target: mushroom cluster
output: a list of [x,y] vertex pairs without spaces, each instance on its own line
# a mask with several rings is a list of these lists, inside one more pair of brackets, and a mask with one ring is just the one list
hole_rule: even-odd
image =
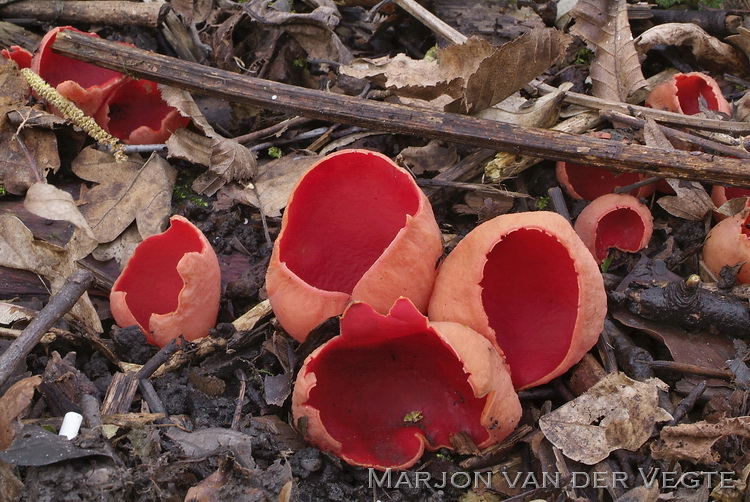
[[304,361],[294,387],[292,410],[294,423],[309,442],[355,465],[384,469],[412,467],[426,449],[452,448],[451,436],[463,432],[481,448],[499,442],[512,431],[522,415],[516,390],[543,384],[569,370],[596,343],[607,311],[603,280],[596,261],[567,220],[549,211],[501,215],[472,230],[437,267],[442,251],[441,235],[429,204],[409,173],[381,154],[360,150],[344,150],[323,158],[301,177],[290,197],[266,276],[267,294],[281,327],[302,342],[313,328],[331,316],[342,315],[340,334],[322,345]]
[[[64,97],[70,100],[87,115],[92,117],[101,128],[128,144],[152,144],[165,142],[175,130],[188,124],[189,119],[181,115],[178,110],[164,102],[156,83],[148,80],[137,80],[121,73],[55,53],[51,48],[59,32],[67,30],[83,33],[72,27],[67,26],[51,29],[43,38],[34,55],[16,45],[1,52],[5,57],[16,62],[20,68],[29,68],[59,92]],[[93,32],[84,34],[97,37]]]

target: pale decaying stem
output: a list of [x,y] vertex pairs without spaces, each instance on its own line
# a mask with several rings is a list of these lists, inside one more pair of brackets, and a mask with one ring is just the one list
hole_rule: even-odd
[[119,140],[104,130],[90,117],[86,115],[72,102],[61,95],[32,70],[26,68],[21,70],[21,72],[31,88],[51,105],[58,109],[63,116],[85,131],[91,137],[99,143],[107,146],[118,162],[123,162],[127,160],[127,156],[124,152],[123,147]]

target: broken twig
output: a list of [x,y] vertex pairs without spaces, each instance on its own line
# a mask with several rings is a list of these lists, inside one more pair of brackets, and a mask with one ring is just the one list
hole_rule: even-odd
[[26,357],[52,326],[56,322],[69,311],[82,295],[93,284],[93,276],[86,270],[77,270],[70,276],[57,294],[53,296],[47,304],[0,357],[0,387],[2,387],[11,375],[18,361]]
[[450,113],[418,109],[406,106],[377,102],[255,78],[192,63],[68,31],[58,33],[53,49],[65,55],[134,76],[235,102],[336,122],[351,124],[394,133],[410,134],[527,155],[590,165],[618,170],[750,187],[750,175],[745,162],[739,159],[719,158],[700,152],[671,151],[639,145],[628,145],[586,136],[574,136],[544,129],[525,127]]

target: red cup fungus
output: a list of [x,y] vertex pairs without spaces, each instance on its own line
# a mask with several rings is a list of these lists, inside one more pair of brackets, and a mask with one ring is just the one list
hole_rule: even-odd
[[575,230],[598,263],[602,262],[606,259],[610,248],[614,248],[628,252],[636,252],[646,247],[650,241],[653,230],[653,218],[649,209],[633,196],[625,194],[609,194],[597,198],[584,208],[578,217],[575,224]]
[[730,116],[732,115],[731,107],[723,95],[716,81],[712,78],[700,72],[692,72],[684,74],[676,74],[670,79],[655,86],[645,101],[646,106],[656,109],[689,115],[698,114],[701,110],[701,99],[708,109],[718,111]]
[[19,69],[30,68],[33,54],[22,47],[15,45],[7,49],[2,49],[0,52],[7,59],[14,61],[17,65]]
[[162,347],[180,335],[189,341],[206,336],[216,322],[221,289],[219,264],[215,252],[202,232],[184,217],[172,216],[170,226],[165,232],[149,237],[139,244],[112,288],[110,296],[110,308],[116,322],[121,327],[137,325],[145,335],[149,343]]
[[[556,164],[556,172],[557,180],[565,191],[574,199],[593,200],[598,197],[612,192],[617,188],[628,186],[643,180],[645,177],[637,173],[619,173],[598,167],[571,163],[559,160]],[[638,197],[647,197],[653,193],[654,185],[650,184],[631,190],[631,194]]]
[[[87,115],[92,117],[104,129],[127,144],[148,144],[165,142],[177,128],[187,126],[189,118],[181,116],[177,109],[168,105],[163,99],[156,83],[148,80],[136,80],[116,71],[106,69],[53,52],[52,45],[58,33],[64,29],[83,33],[68,26],[54,28],[46,34],[31,62],[31,69],[52,86],[63,96],[72,101]],[[94,33],[83,34],[98,37]]]
[[351,464],[379,469],[406,469],[415,464],[426,449],[452,448],[451,436],[464,432],[482,449],[500,441],[513,431],[521,416],[521,406],[512,385],[507,365],[492,343],[466,326],[450,322],[429,322],[408,299],[403,298],[396,301],[388,315],[377,314],[368,304],[356,302],[348,307],[341,320],[341,334],[318,348],[306,359],[298,375],[292,398],[292,412],[295,424],[309,442],[322,450],[330,452]]
[[381,154],[363,150],[345,150],[330,155],[313,165],[300,179],[292,193],[283,216],[281,232],[275,242],[266,278],[268,297],[278,321],[291,336],[301,342],[313,328],[331,316],[340,315],[351,301],[364,301],[385,315],[398,297],[408,297],[421,311],[425,311],[434,282],[437,261],[442,254],[442,239],[429,202],[408,172]]
[[123,74],[115,71],[103,68],[53,52],[52,46],[59,31],[68,30],[94,37],[99,37],[93,33],[86,33],[69,26],[53,28],[43,37],[31,63],[31,69],[66,98],[74,102],[86,115],[93,116],[113,89],[122,84],[127,77]]
[[750,209],[750,204],[743,211],[732,217],[724,219],[715,225],[708,235],[703,250],[703,259],[707,268],[718,278],[722,268],[727,265],[731,267],[742,264],[737,275],[738,282],[746,284],[750,282],[750,268],[747,264],[750,260]]
[[135,80],[129,79],[110,93],[94,116],[97,123],[104,129],[127,144],[151,144],[164,143],[177,128],[188,126],[189,118],[182,116],[177,109],[167,104],[163,99],[156,83],[148,80]]
[[546,383],[568,370],[595,344],[602,329],[607,306],[602,276],[596,263],[569,223],[558,214],[549,212],[526,212],[499,216],[478,226],[463,239],[441,264],[429,308],[429,318],[433,321],[451,321],[466,325],[493,341],[501,348],[512,371],[513,383],[518,390]]

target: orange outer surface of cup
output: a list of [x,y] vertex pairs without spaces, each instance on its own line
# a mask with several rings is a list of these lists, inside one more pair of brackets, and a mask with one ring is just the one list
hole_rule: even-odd
[[[524,389],[543,384],[564,373],[595,345],[602,328],[607,308],[603,279],[595,260],[568,222],[558,214],[549,212],[527,212],[499,216],[478,226],[461,241],[440,266],[428,312],[432,321],[451,321],[465,324],[499,345],[505,354],[517,389]],[[502,333],[497,333],[490,325],[490,320],[484,304],[482,282],[490,251],[517,231],[521,235],[539,235],[539,240],[544,240],[564,249],[574,269],[577,297],[573,303],[574,313],[566,312],[574,321],[571,332],[556,333],[548,339],[532,339],[526,344],[526,337],[535,337],[531,327],[536,320],[534,310],[542,314],[549,308],[548,304],[537,305],[538,295],[543,293],[547,295],[545,302],[555,303],[556,293],[548,282],[551,276],[533,278],[534,266],[544,267],[544,257],[517,273],[523,284],[517,285],[526,293],[527,303],[525,308],[533,311],[522,318],[513,320],[519,333],[514,333],[520,340],[513,340],[522,347],[516,352],[503,343]],[[547,352],[560,354],[544,364],[532,359],[537,353],[543,361]],[[564,272],[553,264],[547,264],[550,275]],[[497,288],[511,288],[508,294],[515,294],[514,284],[506,284],[501,281]],[[540,252],[530,247],[518,252]],[[550,366],[549,370],[537,370],[541,366]],[[551,350],[556,342],[564,345]]]
[[[207,239],[199,229],[182,216],[173,216],[170,221],[172,226],[163,233],[152,236],[143,241],[137,248],[113,286],[110,296],[110,309],[119,327],[137,325],[145,335],[148,342],[158,346],[163,346],[181,335],[188,341],[206,336],[210,328],[214,327],[217,319],[221,291],[220,268],[216,254]],[[163,285],[159,280],[159,270],[147,271],[148,261],[167,246],[180,247],[185,243],[173,238],[175,226],[181,226],[199,250],[185,252],[176,264],[176,270],[183,283],[182,288],[171,292],[177,296],[175,310],[157,313],[159,302],[156,294]],[[128,292],[122,288],[133,281],[141,285],[141,294],[154,292],[153,311],[146,322],[139,322],[128,304]]]
[[[287,332],[298,341],[303,341],[312,329],[330,317],[340,315],[351,301],[362,301],[372,306],[377,312],[385,314],[389,311],[395,300],[402,296],[410,299],[420,311],[425,313],[436,275],[436,264],[443,252],[441,235],[428,200],[407,172],[382,154],[364,150],[344,150],[328,156],[312,166],[298,182],[290,198],[282,220],[282,229],[275,242],[266,277],[267,292],[276,317]],[[371,267],[363,274],[350,293],[320,289],[305,282],[280,259],[280,247],[284,242],[290,217],[296,210],[305,211],[295,205],[295,193],[311,172],[334,157],[348,155],[373,156],[391,164],[395,173],[406,174],[418,199],[418,207],[414,215],[405,215],[405,224]],[[368,190],[363,184],[362,191]]]
[[625,194],[609,194],[597,198],[588,205],[580,214],[575,224],[575,230],[599,264],[607,257],[609,247],[613,247],[628,252],[636,252],[646,247],[650,241],[653,231],[653,218],[649,209],[633,196]]
[[707,268],[718,278],[722,268],[727,265],[731,267],[744,262],[737,275],[737,280],[744,284],[750,283],[750,268],[747,264],[750,260],[750,232],[747,228],[750,210],[746,209],[731,218],[726,218],[715,225],[708,235],[703,250],[703,259]]
[[[382,437],[373,438],[371,450],[360,450],[333,437],[327,426],[320,410],[310,404],[311,393],[320,382],[315,373],[309,368],[335,346],[347,346],[351,343],[377,346],[380,340],[386,341],[419,333],[436,337],[460,363],[475,399],[485,401],[478,416],[468,412],[466,419],[478,418],[480,422],[473,427],[487,437],[477,442],[477,447],[484,448],[503,440],[514,430],[520,419],[522,411],[518,397],[513,388],[508,369],[503,357],[494,344],[466,326],[450,322],[430,322],[405,298],[397,300],[387,317],[376,313],[366,304],[355,302],[348,307],[341,321],[341,334],[318,348],[306,359],[298,375],[292,398],[292,412],[295,424],[310,443],[323,450],[333,453],[351,464],[379,469],[407,469],[415,464],[426,449],[433,451],[443,447],[453,449],[447,437],[460,431],[454,430],[435,431],[424,421],[414,425],[401,421],[391,429],[385,428]],[[359,406],[368,408],[368,421],[384,407],[401,406],[398,417],[405,411],[421,410],[428,416],[439,416],[451,410],[429,408],[432,401],[429,395],[420,395],[418,400],[412,403],[403,403],[396,395],[410,384],[407,380],[381,393],[373,392],[345,404],[344,409]],[[385,456],[377,444],[393,440],[410,441],[409,452],[396,458]],[[384,378],[384,385],[395,384],[385,375],[373,374],[372,379]],[[465,400],[453,404],[460,414]],[[445,392],[442,386],[436,385],[434,390],[437,394]],[[347,410],[337,407],[327,413],[339,411],[345,414]],[[444,439],[431,443],[427,436]],[[376,434],[371,430],[362,430],[363,435]],[[342,400],[342,396],[333,396],[332,401]],[[343,371],[340,365],[334,371]],[[467,431],[473,426],[464,425]],[[352,427],[360,423],[355,420]]]

